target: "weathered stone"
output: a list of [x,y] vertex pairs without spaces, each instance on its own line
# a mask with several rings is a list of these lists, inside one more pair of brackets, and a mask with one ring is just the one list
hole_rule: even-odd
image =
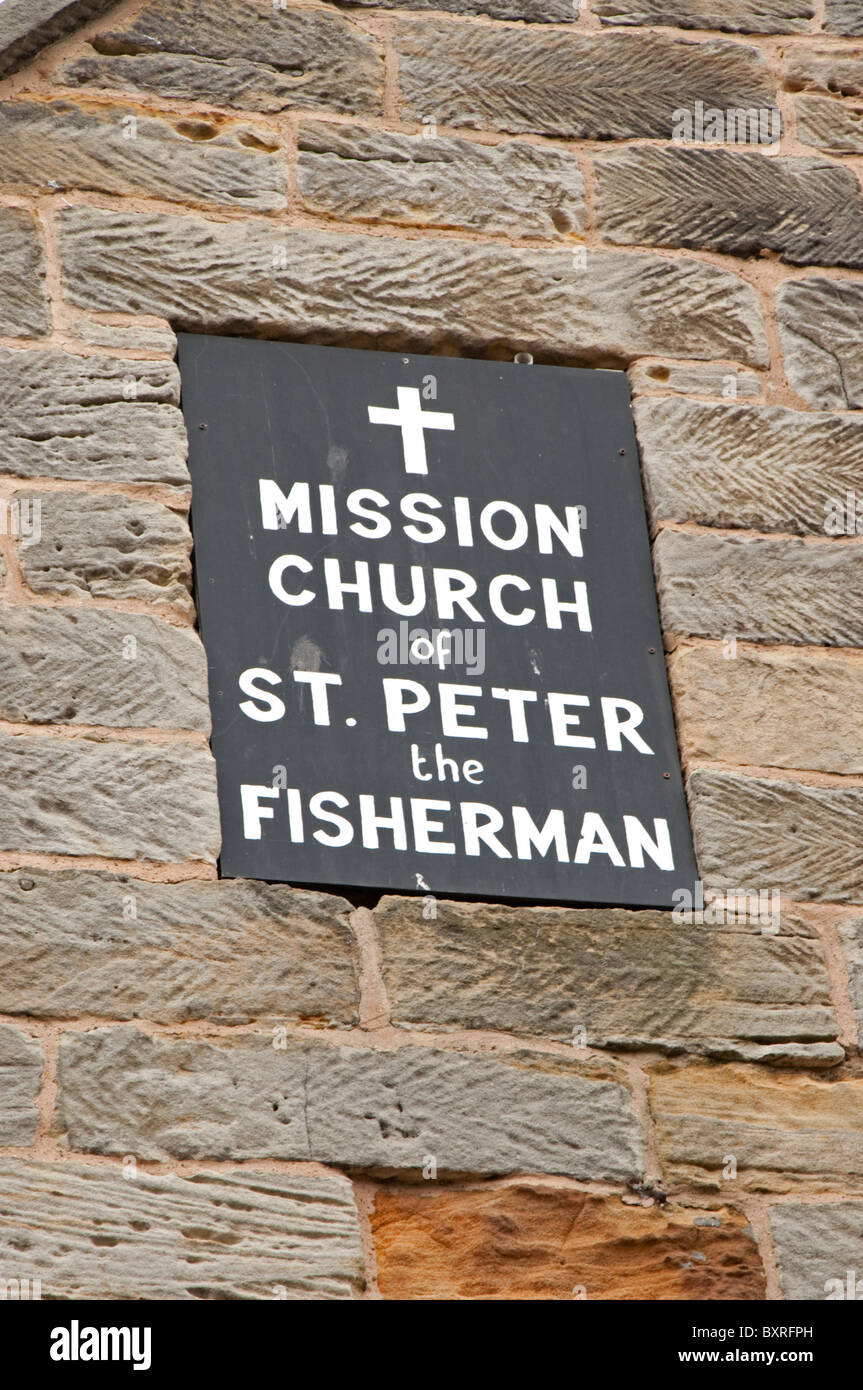
[[358,996],[348,903],[340,897],[278,885],[234,880],[164,884],[100,873],[32,870],[0,874],[0,913],[5,924],[0,942],[0,1012],[45,1017],[103,1016],[123,1020],[140,1017],[160,1022],[180,1022],[199,1017],[236,1025],[259,1017],[351,1026],[357,1022]]
[[284,165],[273,132],[244,123],[236,124],[205,114],[199,119],[150,115],[127,106],[91,106],[85,109],[64,99],[49,102],[7,101],[0,109],[0,183],[42,190],[88,189],[119,195],[142,193],[186,203],[213,203],[272,211],[286,207]]
[[45,283],[46,270],[43,249],[35,221],[31,213],[20,208],[0,207],[0,334],[26,337],[43,335],[50,330],[50,318]]
[[423,1047],[381,1051],[289,1037],[283,1050],[274,1049],[270,1035],[171,1040],[121,1025],[61,1039],[62,1114],[74,1149],[152,1158],[179,1157],[312,1159],[352,1168],[420,1169],[431,1154],[441,1172],[551,1171],[583,1180],[630,1181],[642,1172],[640,1140],[628,1093],[615,1066],[582,1066],[566,1058],[525,1052],[488,1055]]
[[120,325],[104,322],[78,315],[73,321],[69,329],[70,335],[94,346],[138,352],[143,351],[157,352],[168,358],[175,357],[177,349],[176,336],[167,320],[158,326],[139,322]]
[[851,1003],[858,1021],[858,1045],[863,1049],[863,919],[856,919],[849,922],[843,922],[838,929],[845,957],[849,980]]
[[131,1182],[119,1168],[69,1163],[54,1165],[6,1158],[0,1161],[0,1263],[4,1277],[40,1278],[42,1300],[351,1299],[362,1286],[363,1257],[358,1217],[350,1182],[336,1174],[308,1175],[242,1171],[154,1175],[139,1170]]
[[829,498],[844,499],[846,491],[859,485],[863,471],[863,419],[747,404],[713,404],[681,399],[641,399],[634,408],[647,496],[653,521],[696,521],[703,525],[825,535]]
[[65,85],[107,87],[259,111],[278,111],[294,106],[324,106],[341,112],[382,114],[384,64],[377,43],[348,18],[324,8],[274,6],[270,0],[219,0],[219,4],[201,5],[198,0],[152,0],[131,19],[114,28],[110,22],[88,42],[91,52],[61,63],[56,79]]
[[782,260],[799,265],[815,264],[863,267],[863,206],[859,184],[852,171],[819,158],[766,158],[761,154],[677,147],[672,149],[637,146],[596,157],[598,224],[604,236],[617,243],[706,249],[749,257],[764,249],[777,252]]
[[683,1049],[716,1056],[741,1056],[748,1044],[753,1058],[761,1056],[761,1044],[779,1044],[770,1050],[775,1061],[783,1055],[783,1044],[836,1038],[837,1027],[819,941],[759,933],[759,928],[686,926],[674,922],[670,913],[599,909],[517,908],[438,902],[436,919],[424,921],[420,899],[385,897],[374,912],[382,947],[383,973],[395,1021],[421,1026],[493,1029],[600,1047]]
[[628,373],[632,394],[639,395],[648,392],[664,391],[687,395],[716,397],[726,399],[757,396],[763,391],[761,381],[756,374],[730,365],[714,364],[688,364],[638,361],[631,366]]
[[564,23],[578,18],[579,0],[342,0],[346,5],[370,6],[380,9],[405,9],[413,11],[431,10],[452,12],[464,15],[486,15],[495,19],[533,22]]
[[0,718],[21,723],[99,725],[113,727],[152,727],[210,732],[206,660],[199,636],[189,628],[177,628],[159,619],[74,606],[42,607],[32,605],[0,606]]
[[685,757],[767,767],[808,769],[847,774],[863,774],[863,658],[861,654],[825,650],[813,655],[738,647],[733,654],[714,646],[680,647],[669,657],[669,673],[674,696],[678,735]]
[[35,1136],[38,1118],[37,1103],[42,1081],[43,1056],[41,1043],[9,1025],[0,1024],[0,1146],[26,1146],[31,1144]]
[[[724,1168],[729,1191],[759,1189],[782,1193],[812,1179],[820,1189],[855,1191],[863,1189],[863,1080],[832,1081],[729,1064],[717,1069],[699,1062],[682,1068],[659,1062],[650,1080],[650,1106],[655,1119],[660,1156],[673,1183],[722,1186]],[[736,1176],[729,1172],[731,1158],[736,1162]]]
[[824,27],[826,31],[850,35],[863,35],[863,8],[859,0],[827,0],[824,21]]
[[824,408],[863,408],[863,285],[855,281],[815,277],[799,281],[787,281],[776,291],[776,309],[786,374],[793,389],[811,405]]
[[4,77],[20,68],[44,47],[57,41],[109,7],[113,0],[15,0],[12,4],[7,1],[0,17],[0,77]]
[[[863,902],[863,858],[859,852],[863,832],[863,786],[810,785],[732,773],[695,770],[688,781],[695,847],[701,872],[712,887],[740,889],[757,887],[775,889],[798,901]],[[817,720],[817,708],[811,709],[812,718]]]
[[[775,1204],[770,1209],[771,1233],[779,1270],[780,1284],[784,1298],[790,1300],[823,1300],[829,1297],[859,1299],[860,1280],[863,1273],[863,1202],[851,1202],[809,1204]],[[854,1284],[849,1291],[848,1271],[854,1271]]]
[[858,153],[863,152],[863,104],[855,104],[830,98],[813,95],[803,95],[795,99],[797,134],[800,141],[834,154]]
[[816,543],[794,538],[770,539],[699,535],[664,530],[658,535],[653,553],[665,631],[720,639],[730,636],[752,641],[801,643],[815,645],[863,646],[863,579],[860,547],[853,541],[832,540]]
[[512,141],[490,146],[462,139],[401,134],[355,126],[313,122],[302,124],[299,133],[298,187],[307,210],[347,220],[396,223],[419,227],[434,226],[545,237],[582,230],[584,222],[584,186],[577,159],[565,151]]
[[730,4],[717,0],[645,0],[595,0],[592,9],[604,23],[618,25],[661,25],[686,29],[713,29],[751,33],[784,33],[807,32],[814,9],[812,0],[731,0]]
[[530,250],[438,239],[412,240],[271,227],[264,223],[214,223],[200,218],[109,212],[75,206],[60,216],[67,296],[80,307],[120,312],[158,314],[191,331],[268,331],[364,344],[427,347],[449,342],[484,349],[499,341],[512,348],[556,353],[583,360],[667,351],[697,357],[730,356],[757,365],[766,361],[767,350],[759,307],[752,289],[735,275],[712,265],[630,253],[591,252],[585,269],[573,269],[571,250]]
[[755,1242],[743,1216],[723,1210],[715,1215],[716,1226],[698,1225],[699,1212],[668,1205],[645,1208],[626,1205],[619,1199],[572,1190],[557,1190],[522,1184],[475,1191],[428,1190],[431,1184],[413,1191],[377,1191],[372,1221],[380,1293],[390,1299],[571,1299],[576,1288],[589,1300],[686,1300],[763,1299],[764,1278]]
[[696,99],[717,107],[771,107],[774,103],[773,84],[759,50],[721,39],[695,43],[656,34],[556,34],[430,20],[400,21],[394,33],[405,114],[414,119],[433,117],[442,124],[593,139],[672,136],[676,108],[693,108]]
[[60,351],[0,349],[0,472],[17,476],[188,484],[186,434],[179,408],[179,375],[174,361],[134,361],[103,356],[78,356]]
[[133,500],[113,494],[97,495],[75,492],[27,493],[15,494],[34,508],[38,501],[41,519],[41,537],[20,543],[19,554],[23,577],[33,592],[133,600],[172,605],[179,613],[190,616],[195,612],[191,597],[191,536],[186,521],[166,506],[141,499]]
[[795,47],[786,54],[787,87],[794,91],[806,89],[847,96],[863,95],[863,47],[850,45],[839,48],[814,45],[810,47]]
[[158,745],[137,741],[109,743],[81,737],[0,735],[0,763],[4,792],[0,808],[0,849],[29,852],[177,862],[189,859],[214,864],[219,846],[219,825],[213,762],[208,752],[196,745],[180,744]]

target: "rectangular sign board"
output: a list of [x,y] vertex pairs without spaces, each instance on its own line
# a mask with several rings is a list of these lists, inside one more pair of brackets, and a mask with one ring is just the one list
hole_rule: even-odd
[[627,380],[619,373],[180,334],[181,397],[189,435],[195,570],[202,635],[207,654],[223,838],[221,874],[276,881],[590,904],[671,906],[674,889],[692,889],[696,873],[665,668]]

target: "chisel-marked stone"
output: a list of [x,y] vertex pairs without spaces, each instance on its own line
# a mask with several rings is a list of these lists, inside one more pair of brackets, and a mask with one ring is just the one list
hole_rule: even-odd
[[686,757],[767,767],[797,768],[848,774],[863,774],[863,654],[824,650],[813,654],[741,647],[733,651],[717,646],[679,646],[670,656],[669,665],[679,740]]
[[552,237],[583,229],[585,188],[576,158],[565,151],[512,141],[490,146],[462,139],[406,135],[355,126],[308,122],[299,129],[298,186],[307,210],[347,220],[396,223],[416,227],[434,226],[510,234],[525,237]]
[[0,718],[18,723],[103,725],[113,727],[152,727],[209,732],[206,661],[199,636],[188,627],[178,628],[160,619],[74,606],[43,607],[31,604],[0,607]]
[[750,404],[716,404],[669,398],[637,401],[634,408],[649,505],[653,520],[693,521],[709,526],[825,535],[829,498],[844,498],[846,491],[860,485],[863,462],[863,417],[812,413]]
[[708,249],[738,256],[752,256],[764,249],[778,253],[782,260],[799,265],[863,266],[863,203],[859,183],[851,170],[816,157],[766,158],[763,154],[677,147],[661,149],[639,146],[597,157],[597,216],[602,235],[617,243]]
[[781,1290],[786,1300],[860,1299],[862,1289],[861,1252],[863,1248],[863,1202],[848,1201],[811,1204],[775,1204],[770,1209],[771,1234],[778,1265]]
[[139,741],[112,742],[51,736],[0,735],[0,772],[5,793],[0,804],[0,849],[25,852],[178,862],[189,859],[214,864],[219,846],[219,826],[214,767],[210,754],[198,745],[155,745]]
[[198,119],[152,115],[125,106],[80,107],[66,100],[42,103],[8,102],[0,109],[0,184],[31,186],[48,191],[85,188],[116,195],[142,193],[171,200],[220,204],[271,211],[285,208],[285,173],[276,138],[271,131],[247,125],[233,125],[205,113]]
[[[803,399],[816,408],[863,409],[863,284],[855,281],[813,277],[800,281],[788,281],[776,291],[776,310],[785,369],[790,385]],[[857,488],[861,469],[858,461]],[[829,454],[823,462],[830,464]]]
[[863,35],[863,8],[859,0],[827,0],[824,22],[825,31],[842,34],[853,35]]
[[422,241],[304,229],[273,228],[265,223],[214,223],[201,218],[100,211],[81,206],[61,213],[61,249],[68,298],[82,308],[159,315],[190,331],[274,331],[286,335],[353,336],[353,342],[409,341],[417,349],[449,342],[486,349],[495,340],[525,349],[556,352],[585,361],[665,352],[696,357],[731,357],[757,366],[768,359],[760,310],[753,290],[734,274],[713,265],[633,253],[588,252],[586,266],[575,266],[571,249],[532,250],[440,239]]
[[712,929],[675,922],[670,913],[599,909],[517,908],[438,902],[436,919],[424,920],[421,901],[387,896],[374,911],[382,950],[383,973],[395,1020],[418,1026],[491,1029],[600,1046],[679,1048],[715,1055],[759,1058],[768,1043],[774,1060],[795,1040],[835,1039],[837,1028],[819,942],[798,937],[762,934],[758,923]]
[[165,884],[103,873],[30,870],[0,875],[0,915],[6,924],[0,940],[0,1012],[48,1018],[93,1015],[126,1020],[139,1016],[161,1022],[181,1022],[198,1017],[235,1025],[263,1017],[350,1026],[357,1022],[358,995],[348,903],[340,897],[278,885],[234,880]]
[[42,477],[110,481],[156,482],[177,485],[188,484],[186,436],[179,403],[179,376],[175,363],[124,359],[96,355],[87,357],[54,350],[19,351],[0,349],[0,471],[20,477]]
[[796,122],[798,139],[803,143],[814,146],[832,154],[854,154],[863,152],[863,103],[858,102],[852,103],[819,96],[806,94],[795,99]]
[[732,0],[728,3],[721,3],[717,0],[658,0],[594,0],[593,10],[605,24],[659,25],[689,29],[717,29],[750,33],[784,33],[807,32],[814,8],[810,0]]
[[7,1024],[0,1024],[0,1146],[27,1146],[33,1143],[38,1122],[37,1103],[42,1082],[43,1056],[41,1043]]
[[650,1108],[655,1120],[661,1160],[673,1186],[692,1184],[717,1190],[724,1186],[729,1193],[742,1190],[791,1191],[800,1186],[813,1186],[824,1191],[859,1191],[863,1186],[863,1079],[835,1081],[730,1064],[718,1069],[699,1062],[686,1067],[659,1062],[650,1081]]
[[751,641],[800,643],[814,645],[863,646],[863,578],[860,546],[854,541],[833,540],[809,544],[798,538],[767,539],[693,534],[662,530],[657,538],[653,554],[665,631],[714,638],[736,637]]
[[219,4],[201,4],[199,0],[152,0],[131,19],[112,24],[111,16],[88,42],[89,52],[63,62],[55,76],[65,86],[92,86],[140,92],[260,111],[279,111],[296,105],[328,107],[337,111],[382,114],[384,64],[375,39],[333,9],[273,5],[270,0],[219,0]]
[[770,887],[797,901],[863,902],[863,860],[859,851],[863,832],[863,787],[821,786],[733,773],[695,770],[688,781],[696,854],[702,875],[711,886],[728,889]]
[[405,115],[416,120],[434,117],[440,124],[594,139],[638,137],[669,138],[673,133],[676,109],[694,109],[696,100],[717,108],[767,108],[775,104],[774,82],[758,49],[718,39],[698,43],[656,34],[631,33],[610,35],[550,33],[430,20],[402,20],[396,28],[395,41]]
[[182,1157],[311,1159],[341,1166],[420,1170],[432,1154],[439,1171],[480,1172],[526,1171],[560,1173],[583,1180],[633,1181],[642,1172],[641,1143],[622,1072],[613,1064],[582,1065],[563,1057],[528,1052],[484,1054],[411,1047],[387,1051],[333,1045],[289,1036],[285,1049],[274,1049],[269,1032],[253,1037],[172,1040],[149,1036],[129,1026],[65,1036],[62,1042],[62,1113],[74,1149],[106,1153],[135,1153],[144,1158]]
[[29,211],[13,207],[0,207],[0,333],[11,336],[34,337],[50,331],[50,318],[45,283],[46,268],[41,241],[33,215]]

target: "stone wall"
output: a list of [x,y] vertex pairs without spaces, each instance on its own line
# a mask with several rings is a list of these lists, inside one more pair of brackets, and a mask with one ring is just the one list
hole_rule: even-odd
[[[41,1277],[44,1297],[823,1298],[827,1282],[863,1265],[863,507],[863,203],[863,2],[852,0],[350,0],[340,5],[261,0],[125,0],[39,53],[0,84],[0,491],[4,515],[0,601],[0,1277]],[[482,906],[385,897],[372,909],[329,894],[216,878],[219,832],[203,657],[191,594],[189,491],[173,332],[182,329],[364,346],[627,368],[633,389],[670,672],[700,868],[709,889],[780,891],[780,924],[674,922],[670,913]],[[780,144],[675,142],[675,114],[699,104],[781,111]]]

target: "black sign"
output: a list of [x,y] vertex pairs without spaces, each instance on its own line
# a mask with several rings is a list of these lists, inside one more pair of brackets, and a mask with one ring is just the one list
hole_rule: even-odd
[[671,906],[674,888],[691,887],[696,875],[667,684],[626,376],[620,373],[329,348],[181,334],[183,405],[189,434],[195,564],[203,640],[207,651],[223,836],[221,873],[270,880],[588,903]]

